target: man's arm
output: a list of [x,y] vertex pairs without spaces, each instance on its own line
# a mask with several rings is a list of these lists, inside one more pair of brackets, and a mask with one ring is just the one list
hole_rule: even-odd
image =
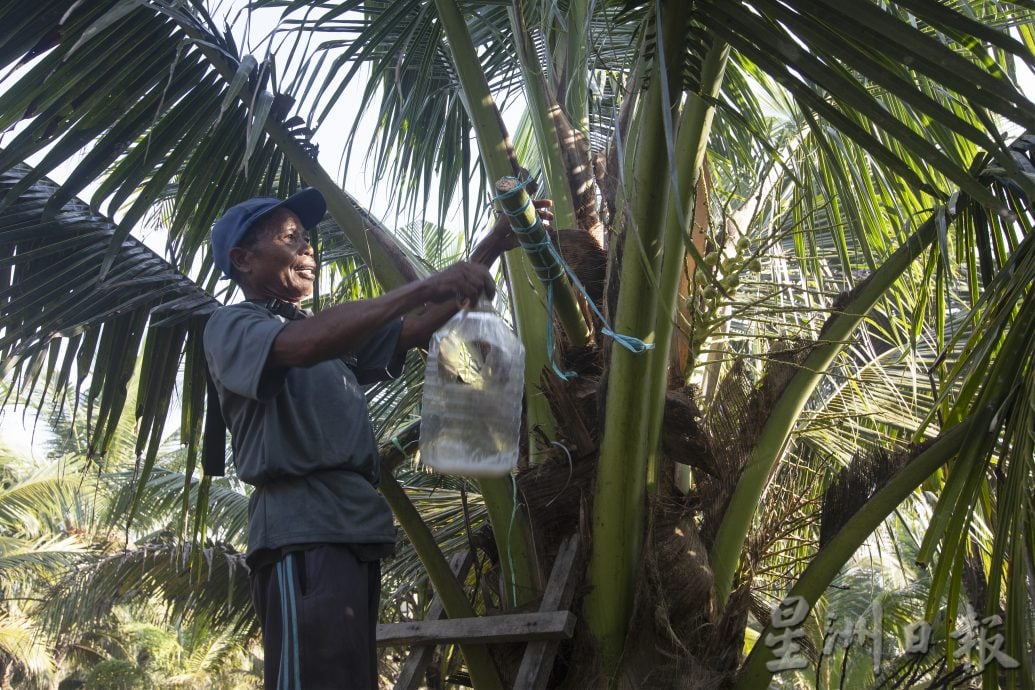
[[[273,368],[304,367],[342,356],[359,348],[366,340],[387,323],[423,305],[434,304],[428,311],[444,312],[443,307],[456,311],[458,302],[469,301],[473,304],[482,293],[491,298],[495,293],[495,285],[486,266],[479,263],[460,262],[423,280],[405,285],[376,298],[349,302],[325,309],[311,318],[288,322],[273,342],[266,365]],[[450,317],[444,316],[442,323]]]
[[[427,347],[431,335],[463,307],[467,305],[458,295],[456,300],[427,305],[426,309],[407,315],[404,319],[396,349],[397,353],[404,352],[413,347]],[[501,214],[488,234],[473,250],[470,258],[472,263],[490,267],[504,252],[519,246],[506,215]],[[552,205],[552,200],[543,199],[532,202],[542,219],[551,220],[553,216],[549,209]],[[494,291],[485,295],[491,300]],[[477,300],[473,299],[468,302],[473,306]]]
[[[279,368],[299,366],[304,367],[339,357],[356,350],[379,329],[394,319],[405,315],[396,348],[396,353],[402,353],[413,347],[427,345],[432,334],[465,305],[475,305],[480,298],[492,299],[497,289],[488,269],[502,253],[518,245],[507,218],[501,215],[490,232],[472,251],[470,262],[460,262],[423,280],[405,285],[373,299],[348,302],[323,310],[310,318],[289,322],[275,338],[266,363],[268,367]],[[543,220],[552,220],[551,200],[535,200],[534,204]]]

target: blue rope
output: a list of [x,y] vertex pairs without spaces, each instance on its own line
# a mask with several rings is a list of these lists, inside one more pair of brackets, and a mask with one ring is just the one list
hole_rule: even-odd
[[[528,228],[518,228],[512,223],[512,229],[519,242],[528,253],[537,255],[540,260],[535,267],[536,275],[543,281],[547,288],[547,305],[549,316],[547,327],[547,348],[551,353],[551,365],[555,374],[565,381],[576,374],[562,371],[552,359],[553,345],[553,290],[554,282],[567,274],[573,285],[586,299],[587,304],[604,326],[601,330],[601,334],[611,338],[618,344],[636,355],[653,349],[654,345],[636,337],[615,332],[589,296],[584,286],[561,256],[542,224],[541,219],[537,216],[534,224]],[[532,178],[530,177],[518,183],[513,189],[493,197],[493,203],[510,198],[523,191]],[[513,213],[504,209],[504,213],[512,220],[523,216],[533,202],[529,194],[525,204]]]
[[417,440],[413,440],[408,443],[404,446],[400,441],[397,435],[393,435],[390,440],[391,443],[404,457],[408,454],[406,448],[410,445],[417,442]]

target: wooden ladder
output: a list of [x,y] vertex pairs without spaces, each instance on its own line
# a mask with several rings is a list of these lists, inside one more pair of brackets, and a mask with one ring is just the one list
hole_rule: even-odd
[[[425,620],[377,625],[377,646],[410,646],[411,650],[401,670],[394,690],[417,690],[420,686],[436,645],[446,643],[483,644],[527,642],[526,648],[513,685],[514,690],[544,690],[561,640],[571,638],[577,618],[569,611],[574,594],[575,580],[573,573],[579,549],[578,535],[571,535],[562,542],[538,611],[531,613],[507,613],[495,615],[453,619],[445,618],[442,603],[436,595],[430,606]],[[475,557],[471,551],[455,556],[451,563],[454,574],[461,578],[471,566]]]

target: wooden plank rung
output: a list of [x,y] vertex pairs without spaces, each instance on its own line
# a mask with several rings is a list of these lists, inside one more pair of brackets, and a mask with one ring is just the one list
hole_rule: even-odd
[[569,611],[551,611],[545,612],[511,614],[455,619],[429,620],[389,624],[378,624],[377,629],[377,645],[382,646],[402,646],[447,643],[499,643],[571,638],[577,618]]

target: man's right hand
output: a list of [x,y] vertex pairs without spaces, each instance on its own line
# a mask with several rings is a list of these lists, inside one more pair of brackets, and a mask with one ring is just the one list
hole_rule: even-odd
[[495,296],[496,286],[488,268],[481,264],[470,262],[459,262],[423,280],[428,291],[428,301],[436,303],[455,301],[458,308],[474,306],[482,296],[491,299]]

